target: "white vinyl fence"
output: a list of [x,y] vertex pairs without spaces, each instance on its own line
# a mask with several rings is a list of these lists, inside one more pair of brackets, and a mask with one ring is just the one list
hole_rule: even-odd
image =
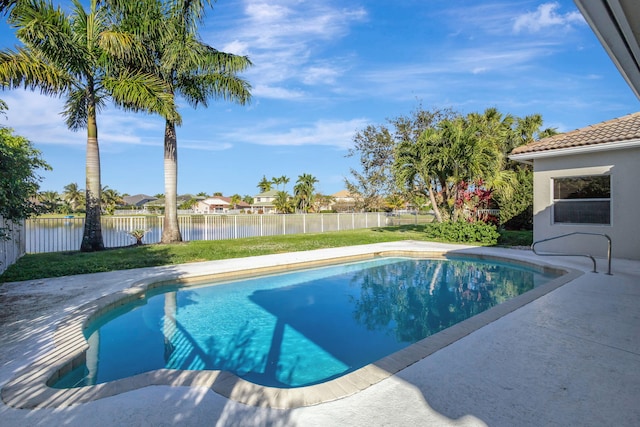
[[23,223],[15,223],[0,217],[0,274],[4,272],[7,268],[18,260],[21,256],[25,254],[26,249],[25,244],[25,228]]
[[[183,240],[214,240],[235,239],[249,237],[326,232],[429,222],[432,216],[413,215],[389,216],[384,213],[345,213],[341,214],[316,214],[266,215],[249,214],[237,215],[201,215],[179,216],[178,220]],[[35,253],[79,250],[83,232],[84,218],[35,218],[26,221],[26,253]],[[105,247],[120,247],[134,244],[136,239],[129,234],[132,230],[145,230],[143,243],[158,243],[161,237],[163,224],[163,216],[141,216],[102,216],[102,231]]]

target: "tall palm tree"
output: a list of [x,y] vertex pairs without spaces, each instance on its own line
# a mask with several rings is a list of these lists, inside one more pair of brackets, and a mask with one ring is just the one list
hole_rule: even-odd
[[258,183],[257,187],[258,187],[260,192],[263,193],[270,191],[272,187],[273,182],[266,179],[266,176],[263,175],[262,180]]
[[76,212],[78,208],[84,201],[83,190],[79,188],[78,183],[70,183],[64,187],[63,197],[65,201],[69,203],[72,211]]
[[[206,107],[210,99],[223,99],[237,102],[243,105],[250,101],[250,85],[237,75],[251,65],[249,58],[219,51],[199,40],[198,25],[203,21],[205,5],[212,5],[210,0],[193,1],[189,0],[148,0],[133,2],[126,0],[111,0],[110,4],[120,15],[125,23],[136,29],[145,28],[138,33],[143,39],[147,48],[147,59],[138,63],[139,67],[151,70],[156,77],[165,83],[167,94],[173,99],[178,95],[194,108],[200,105]],[[177,144],[176,126],[182,124],[178,114],[161,114],[165,119],[164,146],[164,165],[165,211],[161,243],[177,242],[182,240],[177,217]]]
[[233,207],[233,209],[236,209],[237,205],[238,204],[242,201],[242,197],[238,194],[235,194],[231,196],[230,201]]
[[438,151],[444,148],[438,131],[431,126],[425,130],[415,142],[407,138],[397,146],[393,168],[394,176],[399,185],[403,185],[411,191],[417,191],[427,196],[429,200],[437,222],[443,222],[443,216],[436,198],[439,188],[442,189],[442,181],[446,182],[445,175],[438,168]]
[[40,89],[42,94],[67,97],[63,114],[70,130],[87,129],[86,168],[86,218],[81,247],[82,251],[104,250],[100,218],[101,185],[100,180],[100,161],[98,141],[97,112],[104,107],[109,97],[117,104],[131,110],[142,110],[170,115],[175,109],[172,98],[167,96],[163,82],[144,73],[123,69],[120,64],[140,51],[131,34],[113,30],[106,8],[96,0],[91,0],[89,12],[85,10],[79,0],[74,0],[72,14],[66,15],[61,8],[55,8],[48,0],[18,1],[9,14],[9,23],[17,29],[16,36],[25,45],[14,50],[7,49],[0,52],[0,83],[4,86],[14,88],[23,86],[32,90]]
[[109,214],[113,214],[115,207],[122,204],[123,200],[121,196],[118,191],[105,186],[102,190],[101,195],[102,195],[101,202],[102,207],[103,211]]
[[297,203],[297,208],[304,213],[308,213],[311,206],[312,206],[315,193],[315,185],[318,181],[317,178],[310,174],[305,173],[299,176],[296,184],[294,187],[294,193]]
[[289,194],[284,191],[278,191],[273,201],[275,207],[277,211],[284,214],[291,213],[293,208],[290,198]]
[[287,192],[286,191],[286,185],[290,182],[290,178],[284,175],[279,178],[281,182],[283,185],[283,191]]
[[54,191],[44,191],[39,193],[38,194],[38,199],[45,207],[48,212],[55,212],[62,201],[58,192]]
[[[280,190],[279,188],[279,185],[283,183],[281,177],[272,177],[271,182],[275,185],[277,190]],[[281,190],[281,191],[285,191],[283,190]]]

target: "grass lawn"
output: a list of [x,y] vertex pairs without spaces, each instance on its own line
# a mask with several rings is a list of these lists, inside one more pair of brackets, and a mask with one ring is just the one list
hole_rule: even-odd
[[[407,225],[403,226],[343,231],[318,234],[305,234],[248,238],[232,240],[194,241],[170,245],[156,244],[113,249],[93,253],[67,252],[28,254],[21,258],[0,276],[0,283],[71,275],[194,262],[225,259],[326,248],[405,240],[434,240],[425,238],[423,225]],[[500,246],[516,246],[530,244],[531,232],[501,232]],[[529,243],[525,243],[528,234]]]

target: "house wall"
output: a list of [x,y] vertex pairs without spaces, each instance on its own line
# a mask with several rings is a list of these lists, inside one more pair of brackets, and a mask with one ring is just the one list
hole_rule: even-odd
[[[633,148],[594,153],[576,154],[546,158],[534,159],[534,241],[574,232],[601,233],[609,235],[612,240],[612,256],[617,258],[640,259],[640,148]],[[611,174],[611,225],[571,224],[553,224],[552,208],[553,200],[552,178],[599,174]],[[598,236],[572,236],[567,238],[542,243],[535,248],[541,251],[590,254],[599,257],[606,257],[606,239]]]

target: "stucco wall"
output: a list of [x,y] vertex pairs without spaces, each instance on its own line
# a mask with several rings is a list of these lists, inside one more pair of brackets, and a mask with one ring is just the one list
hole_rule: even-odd
[[[573,232],[604,233],[611,237],[613,244],[612,255],[617,258],[640,259],[640,148],[634,148],[602,152],[534,159],[534,241]],[[553,224],[552,209],[553,193],[552,178],[597,174],[611,174],[611,225],[595,225]],[[540,244],[537,248],[542,251],[551,251],[587,253],[600,257],[606,257],[606,238],[593,236],[574,236]]]

